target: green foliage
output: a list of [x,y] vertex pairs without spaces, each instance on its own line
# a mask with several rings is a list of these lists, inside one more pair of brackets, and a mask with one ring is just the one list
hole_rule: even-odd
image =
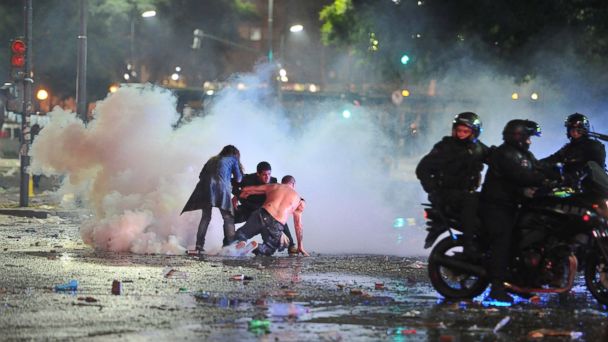
[[[589,64],[606,69],[604,61],[608,54],[608,3],[600,1],[539,0],[527,1],[493,0],[419,0],[335,0],[320,12],[324,44],[350,49],[361,67],[359,71],[375,75],[382,74],[384,80],[400,81],[405,78],[423,81],[443,73],[452,65],[469,58],[493,65],[505,73],[521,79],[532,71],[538,72],[557,73],[531,58],[541,49],[560,57],[565,51],[578,57],[581,65]],[[398,58],[406,52],[412,59],[407,65],[401,65]],[[370,48],[371,34],[377,42],[377,47]]]

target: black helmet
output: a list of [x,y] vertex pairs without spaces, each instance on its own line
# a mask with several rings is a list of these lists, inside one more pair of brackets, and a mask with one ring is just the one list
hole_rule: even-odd
[[532,136],[540,136],[542,132],[540,126],[536,122],[528,120],[516,119],[508,122],[505,127],[503,131],[503,139],[506,143],[514,145],[523,148],[527,149],[529,145],[525,142]]
[[468,127],[473,130],[475,138],[478,138],[482,130],[482,123],[478,115],[472,112],[465,112],[458,114],[454,118],[452,127],[453,131],[458,125],[463,125]]
[[565,121],[564,125],[567,130],[567,134],[568,138],[571,138],[570,134],[570,130],[574,128],[578,130],[583,134],[587,134],[590,129],[590,124],[588,118],[584,115],[579,113],[575,113],[568,116]]

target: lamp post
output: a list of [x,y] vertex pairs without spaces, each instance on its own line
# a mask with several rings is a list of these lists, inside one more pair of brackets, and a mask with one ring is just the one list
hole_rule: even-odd
[[273,0],[268,0],[268,60],[271,64],[273,60],[273,49],[272,45],[273,41],[273,9]]
[[[132,11],[130,23],[130,53],[129,62],[127,68],[129,73],[129,77],[125,76],[125,80],[129,80],[133,78],[137,77],[136,61],[135,52],[135,34],[136,36],[135,28],[137,16],[138,11],[136,5]],[[140,14],[142,18],[151,18],[156,16],[156,11],[152,10],[148,10]]]

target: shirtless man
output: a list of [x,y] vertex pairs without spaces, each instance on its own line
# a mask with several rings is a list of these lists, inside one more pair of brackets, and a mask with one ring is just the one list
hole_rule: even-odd
[[268,184],[256,186],[244,187],[241,193],[241,197],[245,198],[250,195],[261,194],[266,194],[266,200],[261,208],[253,212],[245,224],[236,231],[235,241],[239,241],[236,246],[237,250],[245,247],[247,240],[258,234],[262,235],[263,243],[256,248],[253,252],[257,254],[268,255],[272,255],[275,251],[286,247],[290,240],[282,233],[290,213],[293,217],[296,235],[298,241],[297,246],[298,252],[305,256],[310,255],[304,250],[302,241],[303,237],[303,232],[301,218],[302,213],[305,207],[305,202],[295,190],[295,177],[287,175],[281,180],[281,184]]

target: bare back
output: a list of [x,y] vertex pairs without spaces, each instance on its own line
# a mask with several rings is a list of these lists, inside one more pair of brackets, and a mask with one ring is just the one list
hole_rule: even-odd
[[241,197],[245,198],[250,195],[255,194],[266,194],[266,200],[262,207],[275,219],[282,224],[286,224],[289,215],[293,215],[294,225],[298,242],[298,251],[307,257],[309,255],[304,249],[302,241],[303,239],[302,213],[306,205],[304,201],[295,190],[295,182],[288,184],[269,184],[245,187],[241,193]]
[[283,184],[270,184],[266,186],[266,200],[263,206],[275,219],[283,224],[287,222],[288,218],[298,207],[300,205],[301,199],[299,195],[291,186]]

